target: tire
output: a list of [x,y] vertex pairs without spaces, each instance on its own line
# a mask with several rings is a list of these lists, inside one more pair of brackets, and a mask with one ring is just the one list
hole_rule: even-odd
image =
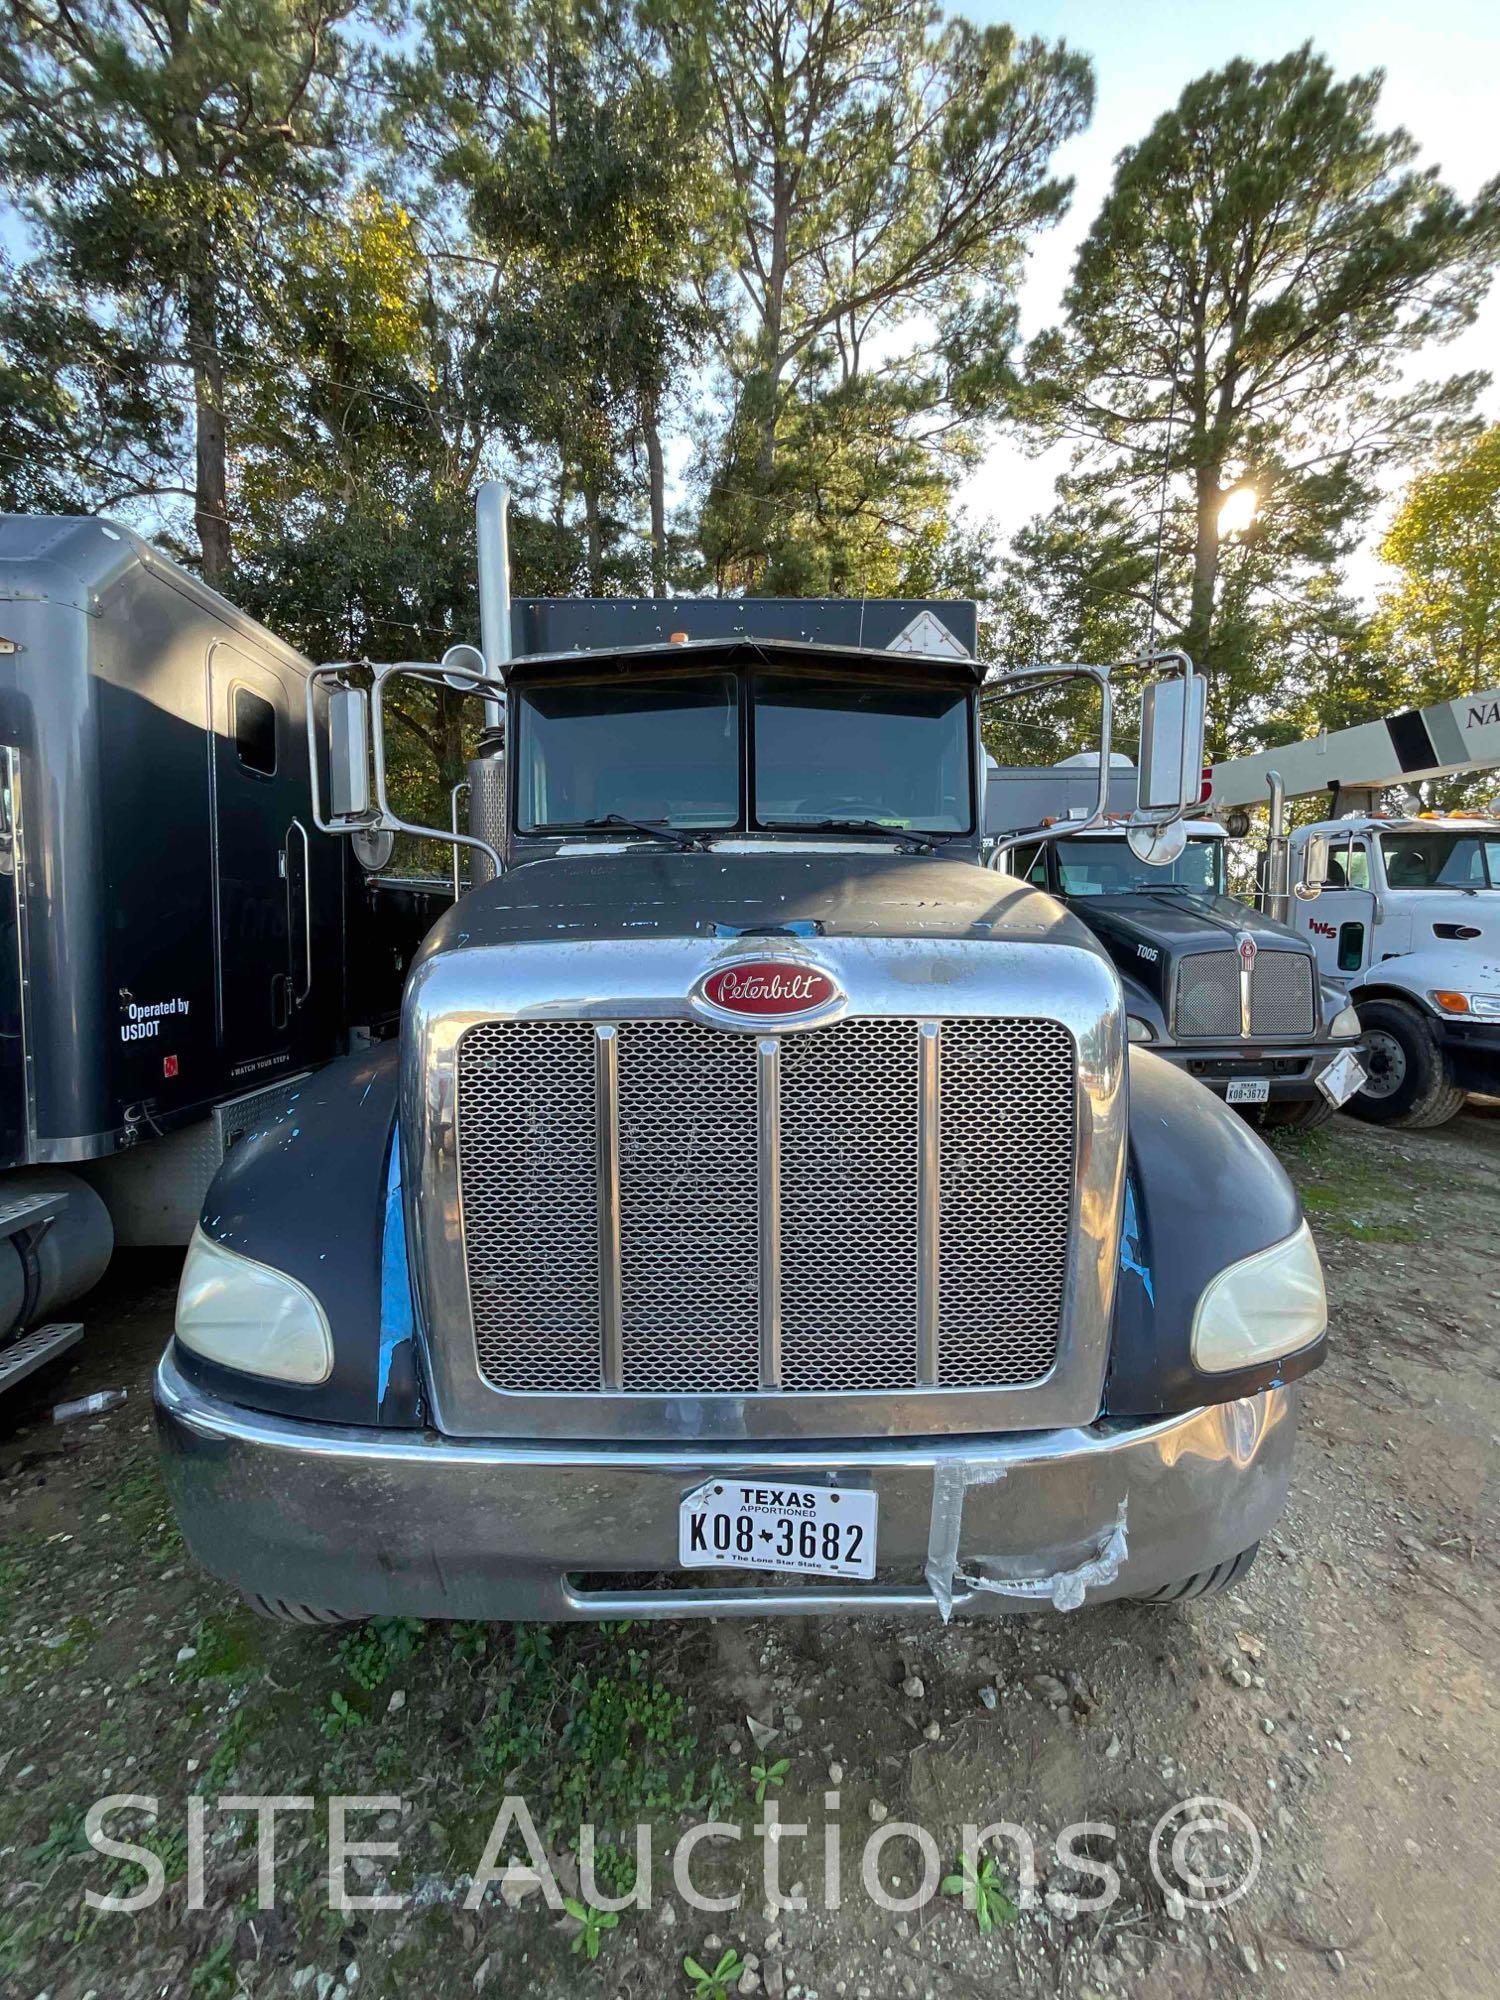
[[1453,1083],[1447,1060],[1429,1019],[1415,1005],[1401,1000],[1381,998],[1356,1003],[1367,1047],[1363,1060],[1370,1081],[1343,1108],[1367,1122],[1407,1129],[1433,1128],[1447,1122],[1459,1112],[1468,1093]]
[[332,1627],[358,1622],[334,1610],[299,1604],[246,1592],[244,1600],[250,1610],[267,1622],[283,1626],[318,1627]]
[[1263,1130],[1299,1133],[1315,1130],[1329,1122],[1334,1114],[1334,1108],[1320,1092],[1315,1098],[1306,1100],[1291,1100],[1269,1103],[1262,1108],[1260,1124]]
[[1151,1592],[1137,1595],[1131,1601],[1144,1604],[1171,1605],[1213,1597],[1237,1584],[1249,1571],[1260,1548],[1258,1541],[1232,1558]]

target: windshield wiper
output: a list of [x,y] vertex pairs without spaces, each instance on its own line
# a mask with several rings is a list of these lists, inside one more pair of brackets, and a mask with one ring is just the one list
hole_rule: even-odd
[[666,841],[685,851],[699,850],[704,844],[703,836],[684,832],[664,822],[647,821],[616,813],[610,813],[603,816],[572,823],[548,823],[538,826],[536,831],[543,835],[555,835],[583,831],[598,831],[618,827],[634,830]]
[[866,818],[831,817],[805,820],[765,820],[762,824],[779,830],[804,831],[852,831],[878,834],[902,843],[905,852],[932,852],[934,847],[932,839],[909,830]]

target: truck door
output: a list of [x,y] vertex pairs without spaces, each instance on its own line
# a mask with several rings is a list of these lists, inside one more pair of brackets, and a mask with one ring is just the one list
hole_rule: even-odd
[[217,942],[216,999],[218,1033],[229,1075],[246,1079],[304,1066],[332,1053],[332,1028],[338,1009],[339,966],[325,934],[323,878],[338,858],[323,851],[333,844],[310,832],[306,733],[301,724],[300,699],[277,669],[226,644],[215,644],[210,655]]
[[1370,965],[1375,955],[1376,899],[1372,889],[1368,842],[1364,836],[1337,835],[1331,840],[1327,886],[1318,898],[1300,905],[1304,930],[1316,949],[1321,974],[1348,984]]

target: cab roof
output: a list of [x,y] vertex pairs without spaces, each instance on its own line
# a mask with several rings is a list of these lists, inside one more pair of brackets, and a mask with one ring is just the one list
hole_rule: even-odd
[[931,678],[934,683],[978,687],[986,676],[986,664],[972,658],[823,643],[809,640],[761,639],[739,635],[727,638],[709,638],[518,656],[507,664],[507,680],[521,685],[532,679],[593,678],[613,674],[622,676],[688,668],[737,670],[755,666],[822,668],[842,673],[887,678]]
[[1441,832],[1468,833],[1487,836],[1500,833],[1500,817],[1488,814],[1432,814],[1419,815],[1350,814],[1340,818],[1316,822],[1295,830],[1295,837],[1304,837],[1310,833],[1336,834],[1357,831]]

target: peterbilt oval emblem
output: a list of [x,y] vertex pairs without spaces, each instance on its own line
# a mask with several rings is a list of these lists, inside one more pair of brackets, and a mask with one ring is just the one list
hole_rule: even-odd
[[784,960],[745,960],[724,967],[708,975],[698,988],[705,1002],[718,1010],[762,1020],[796,1017],[826,1008],[844,997],[837,983],[822,969]]

